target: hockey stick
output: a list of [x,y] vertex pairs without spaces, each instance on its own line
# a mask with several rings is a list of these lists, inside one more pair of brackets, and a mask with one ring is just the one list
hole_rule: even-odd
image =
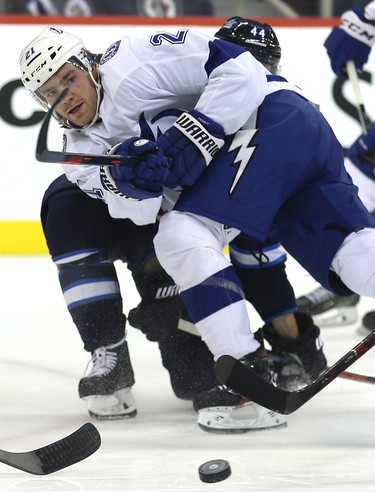
[[215,372],[216,376],[220,382],[236,392],[262,406],[281,414],[289,414],[294,412],[318,393],[345,370],[375,345],[375,330],[361,341],[351,350],[313,382],[300,390],[294,391],[290,391],[282,390],[268,383],[255,373],[254,371],[238,360],[228,355],[221,356],[217,361],[215,365]]
[[40,162],[67,164],[74,164],[76,165],[83,164],[95,166],[100,166],[123,165],[134,159],[134,157],[129,156],[94,154],[71,153],[67,152],[48,150],[48,132],[50,121],[56,106],[60,103],[67,94],[68,89],[65,89],[60,95],[48,112],[44,120],[39,133],[36,149],[36,159]]
[[375,377],[371,376],[363,375],[361,374],[345,371],[340,374],[339,373],[339,377],[350,380],[355,381],[372,384],[375,384]]
[[[372,125],[371,119],[369,117],[365,109],[364,100],[360,87],[359,80],[355,65],[353,60],[349,60],[346,64],[346,68],[348,76],[353,88],[356,101],[356,105],[359,117],[360,124],[364,134],[368,133]],[[362,156],[364,160],[375,166],[375,153],[373,149],[368,151],[364,152]]]
[[360,88],[359,80],[353,59],[346,62],[346,69],[348,76],[353,88],[356,101],[356,103],[359,119],[363,131],[366,135],[371,127],[371,121],[366,112],[362,92]]
[[46,475],[62,469],[80,461],[86,458],[95,452],[101,446],[101,440],[99,432],[94,425],[90,423],[86,423],[72,434],[51,444],[32,451],[17,453],[0,450],[0,462],[31,474],[40,475]]

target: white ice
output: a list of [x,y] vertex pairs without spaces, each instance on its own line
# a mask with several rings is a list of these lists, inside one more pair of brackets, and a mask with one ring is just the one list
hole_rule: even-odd
[[[318,395],[289,417],[287,428],[235,435],[216,435],[207,433],[198,428],[191,404],[177,399],[172,392],[166,371],[162,368],[156,344],[150,343],[135,329],[130,328],[128,336],[137,381],[134,390],[139,416],[129,421],[94,422],[102,437],[102,446],[95,454],[81,462],[51,475],[40,477],[30,475],[0,463],[0,491],[53,491],[200,492],[209,491],[242,492],[282,491],[295,492],[309,490],[350,492],[375,491],[375,385],[337,378]],[[2,325],[0,339],[0,447],[8,451],[18,452],[27,451],[49,444],[68,435],[90,419],[84,403],[78,398],[77,387],[89,358],[67,311],[60,291],[55,268],[47,256],[35,257],[0,257],[0,280]],[[344,327],[323,329],[325,349],[330,365],[356,345],[363,336],[357,333],[358,323]],[[216,484],[204,484],[198,477],[198,465],[213,459],[226,459],[231,463],[232,475],[224,481]],[[126,312],[138,303],[138,298],[125,266],[119,265]],[[311,287],[311,280],[290,261],[289,270],[297,294],[305,293]],[[375,350],[366,354],[348,370],[375,376]],[[362,298],[359,307],[360,315],[375,308],[375,301]],[[259,319],[252,312],[254,329],[258,327]]]

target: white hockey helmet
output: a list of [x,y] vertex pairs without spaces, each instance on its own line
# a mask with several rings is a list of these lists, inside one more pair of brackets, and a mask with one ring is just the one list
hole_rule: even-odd
[[[101,87],[99,82],[95,80],[92,71],[94,64],[94,60],[88,53],[81,39],[74,35],[60,29],[53,27],[47,27],[42,30],[40,34],[22,50],[19,61],[21,73],[21,81],[25,87],[42,106],[46,111],[50,108],[38,89],[46,82],[66,63],[71,63],[80,68],[88,72],[97,90],[99,106],[100,89]],[[59,120],[57,113],[55,117]]]

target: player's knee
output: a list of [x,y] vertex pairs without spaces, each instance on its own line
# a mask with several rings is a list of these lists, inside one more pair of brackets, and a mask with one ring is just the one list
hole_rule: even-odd
[[365,228],[357,232],[354,232],[347,237],[336,254],[332,262],[332,267],[343,283],[350,289],[357,294],[369,297],[375,297],[375,228]]
[[208,223],[195,217],[181,213],[172,211],[162,217],[157,235],[154,240],[156,254],[162,266],[181,288],[182,291],[193,287],[217,272],[227,267],[230,263],[222,252],[222,244],[220,238],[220,233],[216,234],[213,220]]

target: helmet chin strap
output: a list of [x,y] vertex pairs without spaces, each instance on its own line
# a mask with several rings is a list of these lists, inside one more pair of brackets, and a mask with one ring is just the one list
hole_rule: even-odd
[[89,69],[89,74],[92,81],[95,87],[96,91],[96,109],[95,114],[92,120],[89,124],[84,126],[83,128],[86,129],[90,128],[93,124],[95,124],[99,117],[99,108],[101,100],[102,94],[102,87],[100,82],[100,76],[98,72],[98,79],[99,81],[95,80],[94,74],[92,69]]

